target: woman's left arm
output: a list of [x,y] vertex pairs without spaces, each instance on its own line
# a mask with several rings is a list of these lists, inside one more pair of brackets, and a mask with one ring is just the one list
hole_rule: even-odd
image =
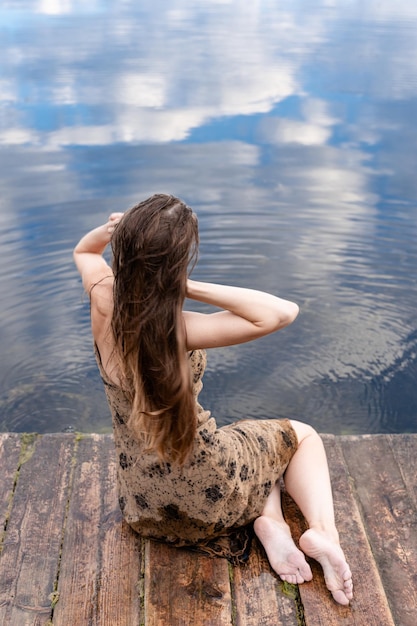
[[115,227],[122,217],[123,213],[112,213],[106,223],[88,232],[77,244],[73,252],[73,257],[78,270],[81,276],[85,291],[89,293],[93,285],[106,277],[110,277],[113,275],[110,267],[102,256],[110,240]]

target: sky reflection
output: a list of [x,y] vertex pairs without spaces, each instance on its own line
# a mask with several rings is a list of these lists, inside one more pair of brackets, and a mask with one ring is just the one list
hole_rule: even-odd
[[[185,198],[199,213],[202,235],[202,252],[197,274],[200,278],[260,287],[297,300],[303,312],[294,326],[266,342],[212,353],[205,382],[205,400],[222,422],[244,416],[247,410],[260,417],[283,415],[302,418],[329,432],[390,432],[416,430],[417,398],[412,381],[416,373],[416,151],[415,106],[417,87],[417,8],[404,0],[339,3],[327,0],[289,2],[228,0],[149,2],[90,0],[3,1],[0,11],[0,165],[1,288],[3,293],[1,343],[5,358],[0,366],[2,428],[58,430],[69,425],[82,429],[106,429],[109,422],[89,344],[88,313],[80,298],[80,285],[71,262],[71,248],[83,232],[113,210],[120,210],[156,191],[168,191]],[[92,381],[97,395],[84,393],[85,378]],[[42,408],[34,422],[28,412],[34,402]]]

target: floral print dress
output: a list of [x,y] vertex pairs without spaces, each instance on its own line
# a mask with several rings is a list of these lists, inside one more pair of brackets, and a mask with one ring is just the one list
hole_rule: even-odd
[[297,437],[288,419],[246,420],[218,428],[214,418],[197,402],[202,386],[202,378],[206,364],[206,351],[196,350],[190,353],[190,365],[193,375],[193,386],[197,409],[198,423],[195,435],[194,451],[185,465],[162,463],[155,454],[144,453],[141,444],[132,434],[127,424],[130,411],[129,402],[122,390],[110,381],[104,370],[97,347],[95,353],[112,416],[114,438],[118,462],[117,472],[120,508],[127,523],[142,536],[159,540],[178,546],[193,546],[208,552],[236,558],[245,550],[242,546],[246,541],[245,528],[259,516],[274,485],[283,474],[297,447]]

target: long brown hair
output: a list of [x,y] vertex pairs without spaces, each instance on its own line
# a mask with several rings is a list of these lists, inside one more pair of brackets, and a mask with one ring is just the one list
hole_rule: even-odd
[[183,202],[173,196],[158,194],[138,204],[123,215],[112,236],[114,283],[114,307],[111,325],[115,343],[115,354],[120,366],[122,385],[130,398],[132,407],[129,424],[135,435],[145,442],[146,450],[156,452],[162,460],[184,462],[192,448],[196,426],[196,407],[192,389],[191,373],[186,352],[185,326],[182,315],[189,265],[196,258],[198,247],[198,228],[196,216]]

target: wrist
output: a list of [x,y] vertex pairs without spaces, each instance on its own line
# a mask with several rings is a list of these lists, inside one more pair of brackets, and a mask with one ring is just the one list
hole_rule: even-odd
[[191,279],[187,279],[187,289],[186,294],[189,298],[197,300],[204,294],[205,284]]
[[108,232],[108,227],[107,223],[96,228],[84,235],[75,248],[75,252],[81,253],[85,252],[101,254],[105,249],[109,243],[112,235]]

